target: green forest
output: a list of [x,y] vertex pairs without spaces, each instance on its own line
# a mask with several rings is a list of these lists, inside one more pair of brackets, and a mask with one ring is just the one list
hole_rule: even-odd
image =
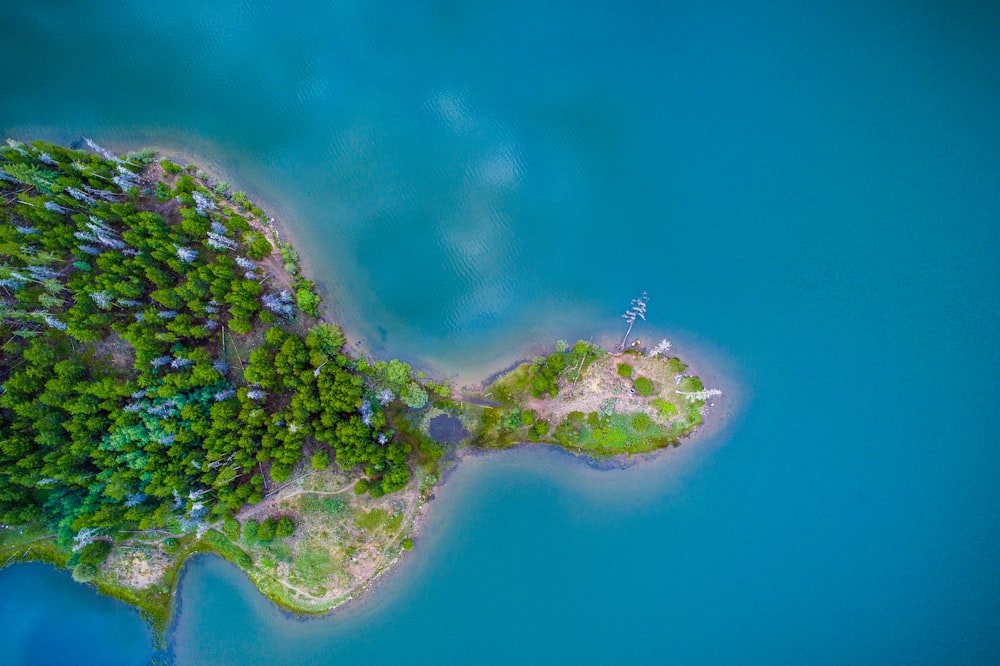
[[386,410],[422,407],[429,397],[408,366],[398,361],[371,363],[343,354],[344,337],[336,326],[318,321],[319,296],[299,272],[295,251],[279,241],[261,210],[224,183],[214,183],[193,166],[181,167],[148,151],[117,156],[85,138],[86,151],[10,140],[0,153],[0,524],[43,526],[65,548],[78,548],[121,530],[168,529],[175,533],[198,531],[261,499],[267,486],[287,479],[304,453],[316,470],[332,464],[366,477],[366,491],[376,496],[400,489],[410,480],[410,446],[395,437]]

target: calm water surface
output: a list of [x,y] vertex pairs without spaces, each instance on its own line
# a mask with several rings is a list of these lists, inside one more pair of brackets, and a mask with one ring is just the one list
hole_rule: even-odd
[[[185,577],[169,655],[178,663],[523,662],[842,663],[986,663],[1000,661],[1000,475],[999,438],[1000,182],[1000,15],[989,3],[717,3],[337,2],[290,5],[247,2],[102,3],[84,10],[56,1],[6,6],[0,54],[0,132],[70,142],[85,134],[118,149],[157,144],[169,154],[195,155],[271,206],[324,288],[332,313],[367,353],[400,355],[441,374],[476,380],[551,339],[616,333],[627,299],[648,289],[650,324],[638,336],[669,335],[730,393],[716,411],[728,419],[722,432],[667,461],[601,474],[556,452],[528,450],[465,462],[444,488],[409,561],[364,601],[327,619],[300,621],[272,609],[235,570],[209,558],[192,563]],[[5,663],[59,662],[65,643],[33,643],[33,635],[73,635],[78,612],[105,618],[86,633],[127,663],[149,659],[148,639],[136,639],[137,616],[44,568],[20,567],[0,573],[0,623],[12,643],[39,650],[3,653]]]

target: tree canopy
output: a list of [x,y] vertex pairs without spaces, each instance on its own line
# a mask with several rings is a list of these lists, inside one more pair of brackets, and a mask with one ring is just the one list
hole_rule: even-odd
[[287,478],[306,449],[312,451],[312,466],[363,470],[373,494],[392,492],[409,482],[408,446],[395,441],[382,407],[402,395],[414,407],[428,399],[405,363],[371,364],[343,355],[344,336],[331,324],[302,328],[300,309],[316,315],[320,299],[294,263],[291,284],[265,272],[258,263],[273,252],[262,213],[243,197],[235,203],[227,191],[167,161],[156,165],[150,152],[118,157],[91,143],[98,155],[48,144],[8,142],[0,154],[0,523],[43,522],[67,543],[81,534],[166,527],[190,530],[261,499],[267,475],[276,482]]

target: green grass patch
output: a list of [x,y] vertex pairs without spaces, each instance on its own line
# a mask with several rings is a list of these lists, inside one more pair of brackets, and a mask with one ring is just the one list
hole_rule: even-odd
[[300,499],[302,512],[309,514],[319,514],[331,517],[343,516],[347,509],[347,503],[343,498],[332,496],[326,496],[315,493],[307,493],[302,495]]
[[676,405],[661,398],[656,398],[650,401],[650,403],[658,412],[663,419],[667,420],[678,413],[678,410]]
[[366,512],[362,511],[357,513],[354,519],[356,524],[360,527],[370,532],[374,532],[383,529],[388,532],[393,532],[399,529],[402,523],[403,514],[399,513],[391,515],[385,509],[377,508]]
[[302,587],[309,588],[311,593],[316,588],[321,588],[325,586],[331,577],[338,573],[339,567],[327,548],[307,548],[295,558],[293,564],[294,572],[303,584]]
[[234,563],[245,570],[253,565],[253,558],[248,553],[232,542],[222,533],[215,530],[209,530],[204,537],[205,541],[211,546],[214,551],[224,558]]

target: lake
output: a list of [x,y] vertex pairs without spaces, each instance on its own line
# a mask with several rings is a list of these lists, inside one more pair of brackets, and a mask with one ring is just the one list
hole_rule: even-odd
[[[268,205],[358,350],[381,358],[399,356],[438,377],[473,383],[560,338],[608,340],[625,333],[620,314],[643,289],[650,293],[648,317],[633,334],[645,341],[667,336],[726,397],[714,408],[717,430],[654,461],[601,472],[558,451],[530,448],[465,460],[440,490],[413,553],[366,598],[324,619],[296,620],[273,608],[235,569],[213,558],[197,559],[187,567],[166,656],[178,664],[387,662],[986,663],[1000,661],[1000,409],[1000,319],[1000,57],[1000,9],[983,3],[818,2],[814,3],[383,2],[272,4],[250,1],[99,4],[84,11],[53,0],[6,7],[0,55],[0,132],[16,138],[74,142],[83,134],[120,151],[153,145],[168,155],[195,159]],[[0,571],[2,663],[146,663],[154,652],[138,614],[39,564]]]

